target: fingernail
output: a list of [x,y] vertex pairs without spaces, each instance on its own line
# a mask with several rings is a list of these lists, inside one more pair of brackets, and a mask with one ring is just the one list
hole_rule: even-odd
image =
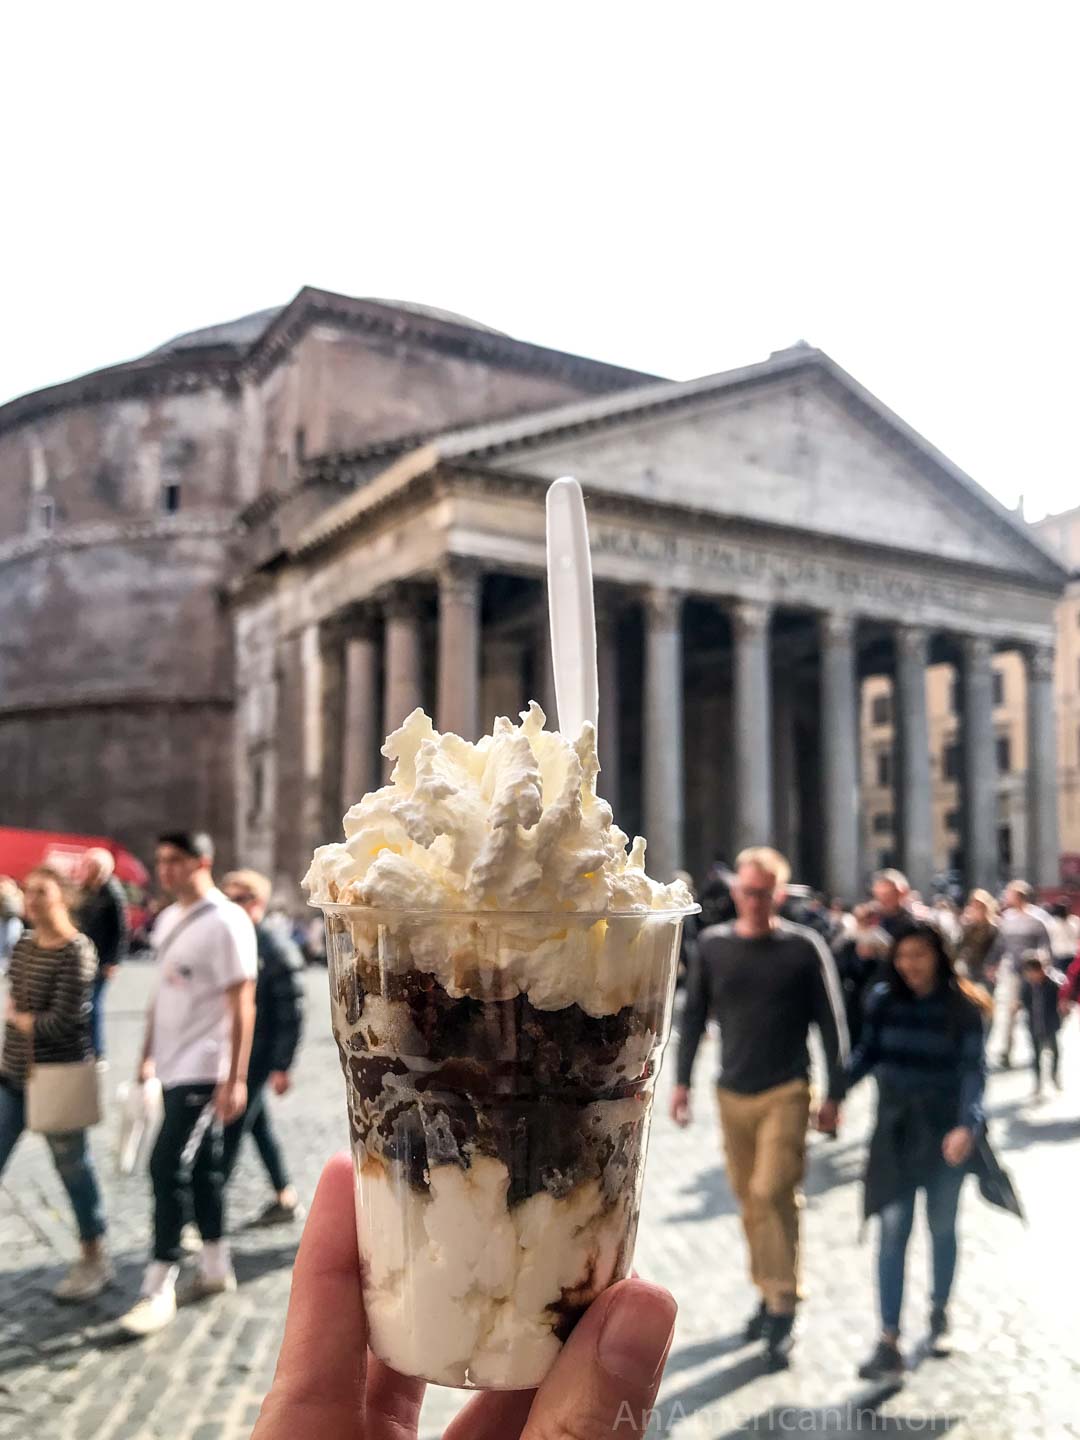
[[666,1290],[640,1281],[617,1292],[608,1310],[598,1341],[598,1357],[602,1366],[613,1378],[645,1389],[655,1382],[665,1358],[673,1333],[677,1309],[676,1301]]

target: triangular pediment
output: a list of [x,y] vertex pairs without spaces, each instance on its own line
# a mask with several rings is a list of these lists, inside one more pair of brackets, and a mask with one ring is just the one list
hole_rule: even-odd
[[587,407],[570,407],[474,435],[477,442],[446,446],[445,458],[477,462],[543,479],[573,473],[586,488],[849,541],[979,566],[1052,585],[1064,582],[1060,568],[1018,520],[816,350],[804,358],[738,373],[737,383],[725,377],[647,388],[636,406],[634,392]]

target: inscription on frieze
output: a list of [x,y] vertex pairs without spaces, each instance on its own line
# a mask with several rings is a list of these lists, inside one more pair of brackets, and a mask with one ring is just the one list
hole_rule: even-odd
[[589,527],[593,554],[640,561],[664,570],[677,566],[709,572],[712,589],[717,579],[771,585],[782,591],[824,593],[850,601],[854,607],[860,602],[893,607],[900,613],[930,607],[934,609],[980,611],[982,596],[967,587],[934,577],[913,576],[808,554],[803,555],[748,547],[714,537],[678,535],[593,524]]

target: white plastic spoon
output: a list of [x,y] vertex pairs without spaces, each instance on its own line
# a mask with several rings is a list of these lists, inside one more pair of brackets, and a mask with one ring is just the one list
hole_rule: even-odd
[[547,492],[546,502],[549,617],[558,727],[563,736],[576,738],[585,722],[598,723],[597,648],[591,562],[583,493],[578,482],[569,476],[554,480]]

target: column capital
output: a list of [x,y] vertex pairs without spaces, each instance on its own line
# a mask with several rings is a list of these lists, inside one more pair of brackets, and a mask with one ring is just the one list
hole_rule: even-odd
[[921,659],[925,664],[929,641],[929,632],[925,627],[914,625],[901,625],[896,627],[895,636],[895,641],[898,653],[912,659]]
[[822,641],[825,645],[848,646],[853,642],[856,626],[856,616],[839,612],[822,612],[818,618],[819,628]]
[[729,612],[734,633],[737,639],[755,639],[764,637],[768,632],[773,608],[766,603],[749,600],[740,600],[731,604]]
[[961,645],[964,657],[968,663],[981,666],[989,664],[994,652],[993,642],[988,636],[965,634],[960,637]]
[[388,619],[418,619],[420,612],[420,588],[413,582],[403,581],[388,587],[380,597],[383,610]]
[[1025,661],[1029,680],[1052,681],[1054,677],[1055,659],[1055,651],[1052,645],[1032,645],[1025,650]]
[[440,599],[447,599],[460,604],[478,605],[480,598],[482,571],[480,565],[471,559],[455,556],[447,556],[438,569],[438,583]]
[[666,629],[674,629],[680,624],[684,597],[682,592],[671,588],[655,586],[645,590],[643,598],[643,605],[646,623],[649,628]]

